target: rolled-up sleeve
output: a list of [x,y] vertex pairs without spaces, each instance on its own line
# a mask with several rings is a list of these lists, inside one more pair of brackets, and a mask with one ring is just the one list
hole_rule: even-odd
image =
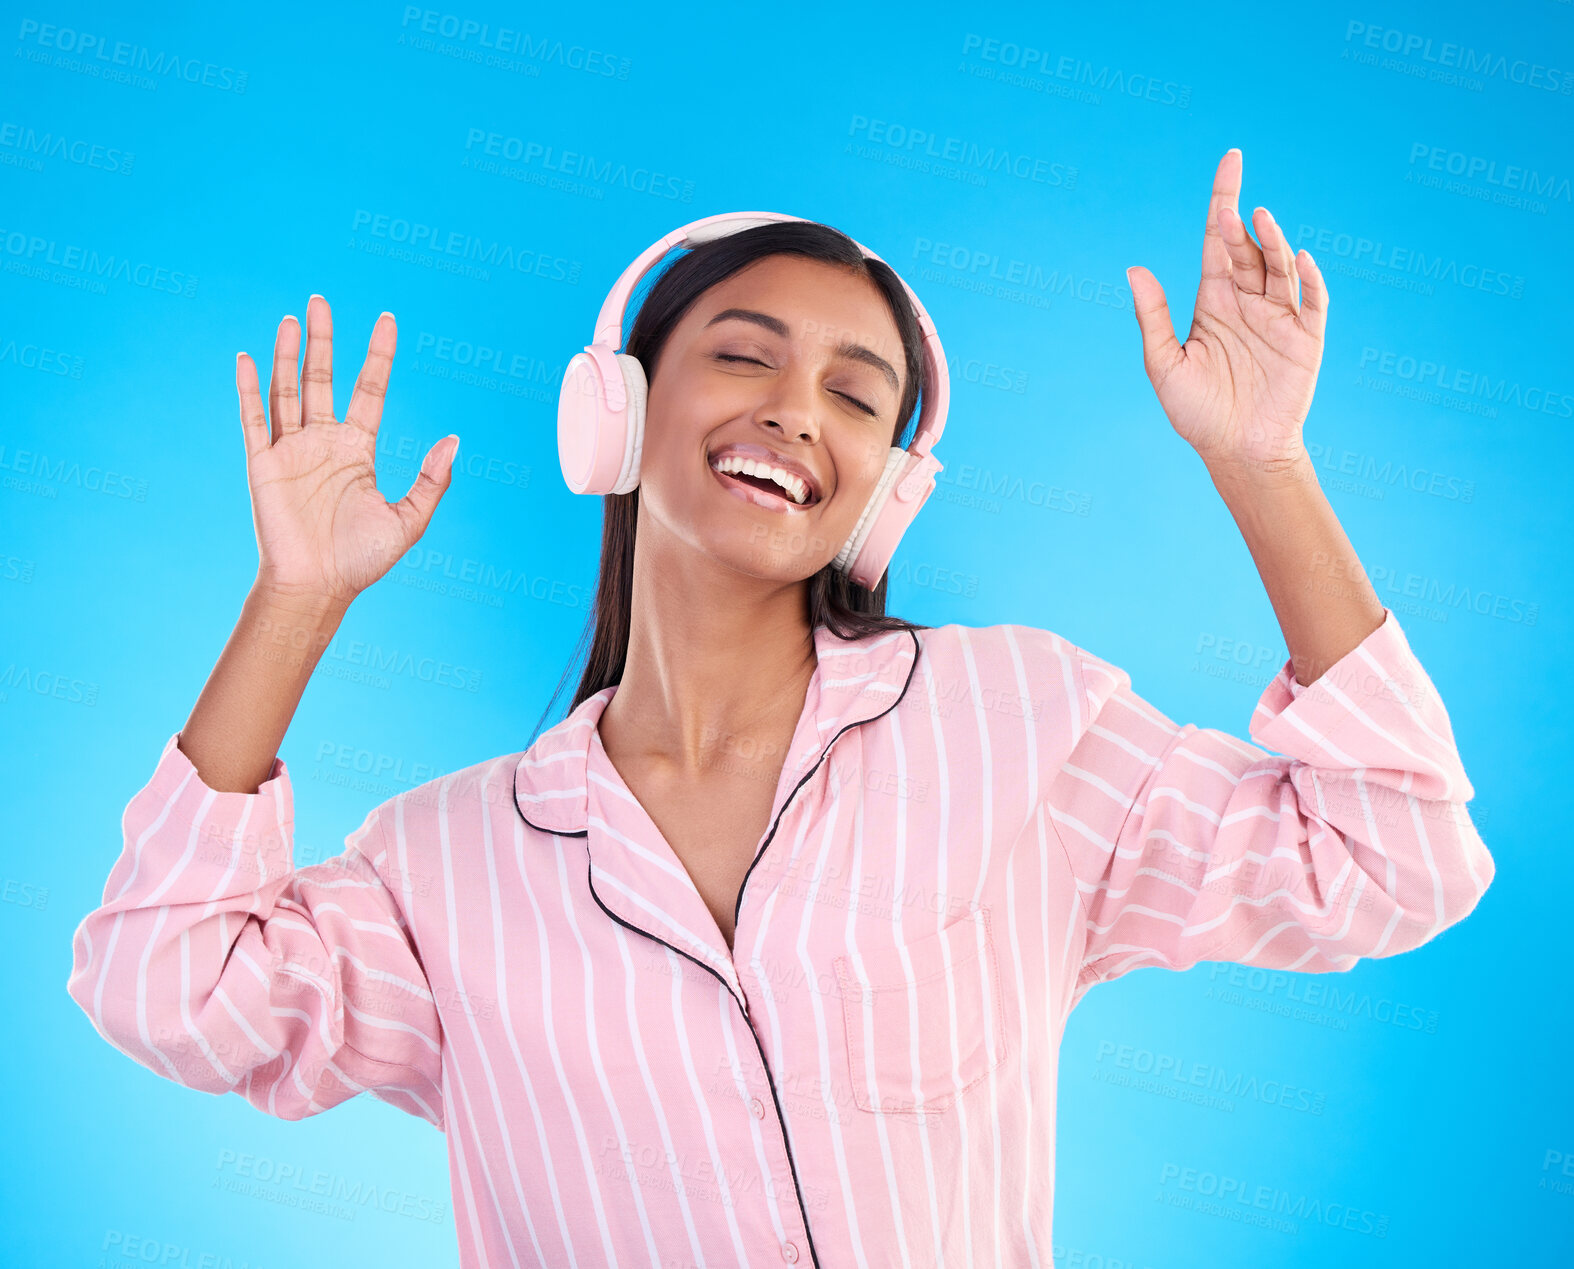
[[122,816],[123,848],[109,875],[101,906],[82,919],[75,932],[68,990],[103,1038],[149,1070],[185,1086],[215,1094],[236,1092],[268,1115],[294,1120],[326,1110],[365,1090],[442,1128],[441,1029],[435,1002],[399,902],[373,862],[383,853],[391,801],[370,812],[339,856],[309,867],[293,868],[293,801],[289,772],[279,757],[256,794],[211,790],[178,746],[179,732],[169,738],[149,782],[131,799]]
[[1474,791],[1464,771],[1443,703],[1390,609],[1379,627],[1308,686],[1297,683],[1288,659],[1262,692],[1248,726],[1254,745],[1222,731],[1177,724],[1132,691],[1127,673],[1080,648],[1076,653],[1083,731],[1051,783],[1047,811],[1075,876],[1085,928],[1076,999],[1090,986],[1146,965],[1183,970],[1208,959],[1305,972],[1347,971],[1361,958],[1390,956],[1415,948],[1470,914],[1494,877],[1494,862],[1465,809]]

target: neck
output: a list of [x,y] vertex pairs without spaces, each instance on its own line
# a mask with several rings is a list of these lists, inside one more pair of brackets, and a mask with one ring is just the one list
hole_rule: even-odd
[[660,764],[673,776],[697,775],[768,744],[785,748],[800,716],[817,661],[808,612],[808,581],[784,583],[749,577],[710,557],[697,558],[692,547],[641,526],[636,542],[629,642],[623,676],[597,727],[609,755]]

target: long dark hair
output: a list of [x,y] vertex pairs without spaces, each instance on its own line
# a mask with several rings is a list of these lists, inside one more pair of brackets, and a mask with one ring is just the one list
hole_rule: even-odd
[[[804,221],[767,223],[695,246],[660,271],[641,304],[623,351],[638,359],[652,382],[669,333],[704,292],[755,261],[772,254],[799,255],[837,265],[871,280],[884,294],[901,338],[905,356],[904,384],[892,444],[907,447],[922,380],[922,332],[902,282],[887,264],[866,258],[852,239],[826,224]],[[575,651],[528,743],[535,740],[588,640],[590,650],[569,713],[597,692],[622,680],[629,641],[639,488],[628,493],[604,495],[602,549],[595,604]],[[809,629],[825,626],[839,639],[850,640],[890,630],[922,630],[930,627],[885,613],[888,573],[870,590],[828,564],[808,580]]]

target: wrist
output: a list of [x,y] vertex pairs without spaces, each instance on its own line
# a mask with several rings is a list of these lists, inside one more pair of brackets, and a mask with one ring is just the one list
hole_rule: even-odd
[[335,630],[350,607],[350,598],[332,595],[317,589],[280,584],[260,577],[254,582],[246,604],[280,624],[307,630]]
[[348,605],[329,596],[305,591],[276,591],[258,586],[250,593],[237,633],[238,643],[252,658],[294,671],[310,673],[335,638]]
[[1227,501],[1244,497],[1257,497],[1291,491],[1303,491],[1310,487],[1319,487],[1315,466],[1306,450],[1302,447],[1283,455],[1268,459],[1245,457],[1203,459],[1216,488]]
[[304,617],[318,614],[342,616],[352,602],[353,596],[334,595],[319,586],[284,582],[259,572],[253,582],[250,595],[274,608],[295,613]]

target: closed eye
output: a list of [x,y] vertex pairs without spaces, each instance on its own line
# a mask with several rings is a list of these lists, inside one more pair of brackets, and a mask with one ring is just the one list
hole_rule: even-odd
[[[714,355],[717,360],[746,362],[766,367],[766,363],[754,358],[732,354],[718,353]],[[845,393],[838,392],[837,395],[841,395],[853,405],[871,416],[878,417],[878,411],[860,400]]]

